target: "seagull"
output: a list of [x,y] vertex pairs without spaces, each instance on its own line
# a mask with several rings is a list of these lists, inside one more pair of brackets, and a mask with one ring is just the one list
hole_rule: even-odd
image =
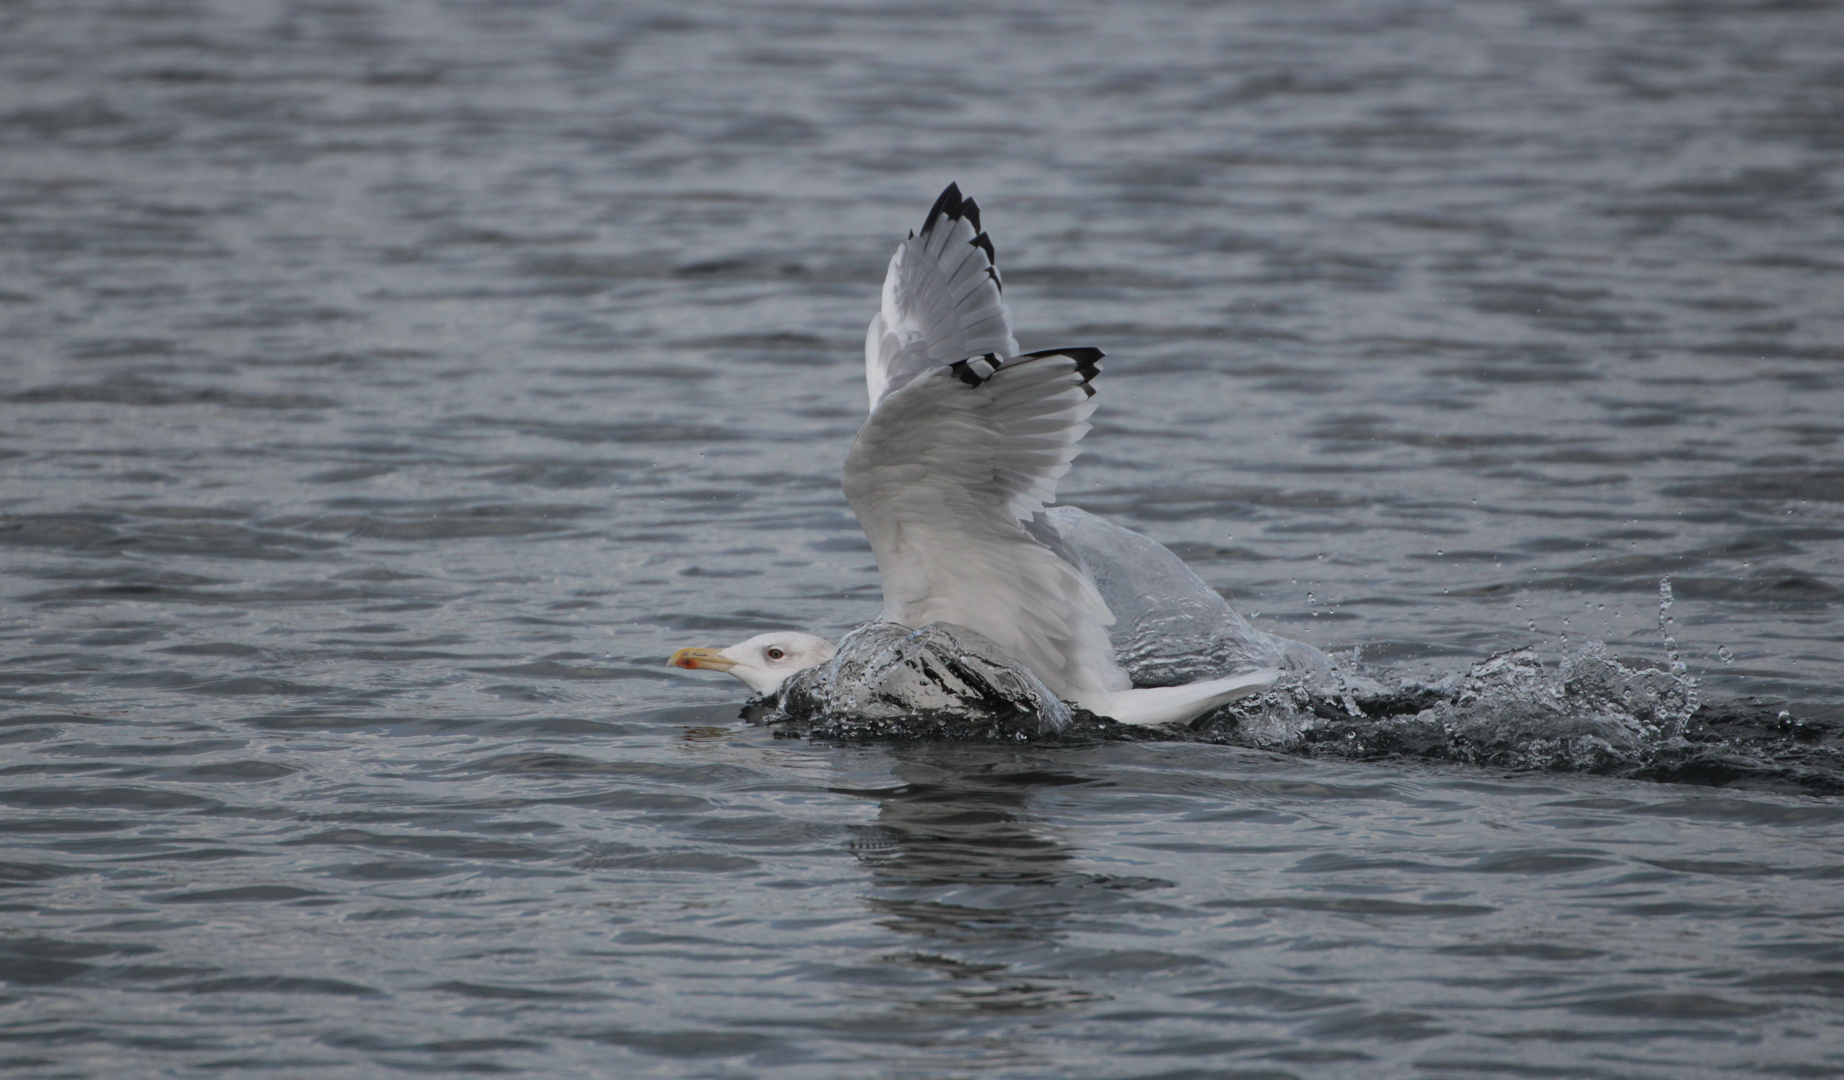
[[[942,622],[969,628],[1002,647],[1059,698],[1123,724],[1150,725],[1187,722],[1219,706],[1270,687],[1281,673],[1273,668],[1174,686],[1136,688],[1115,655],[1108,630],[1115,617],[1080,559],[1060,550],[1046,513],[1088,430],[1103,351],[1087,346],[1020,353],[990,237],[981,229],[979,206],[950,183],[930,210],[921,229],[898,246],[888,265],[879,311],[870,322],[865,345],[869,414],[847,455],[842,486],[873,550],[884,593],[882,620],[915,629]],[[676,667],[725,671],[764,696],[776,694],[786,677],[834,658],[835,646],[821,636],[775,631],[723,648],[681,648],[668,661]]]

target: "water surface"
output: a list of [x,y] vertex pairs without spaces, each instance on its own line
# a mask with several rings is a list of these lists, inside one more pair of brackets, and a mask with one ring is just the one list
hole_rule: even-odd
[[[550,1077],[1812,1077],[1844,1074],[1844,803],[1777,778],[1844,718],[1844,467],[1844,10],[1834,3],[782,4],[96,2],[0,8],[0,771],[0,1060],[19,1077],[522,1073]],[[1108,350],[1097,422],[1063,496],[1172,546],[1262,628],[1433,677],[1523,645],[1554,661],[1596,638],[1634,666],[1666,662],[1668,632],[1708,700],[1788,723],[1778,754],[1728,787],[1167,743],[1026,747],[804,743],[738,721],[741,686],[662,665],[670,650],[788,626],[836,634],[876,613],[877,576],[836,477],[864,409],[860,346],[889,251],[950,179],[982,201],[1026,349],[1078,343]],[[1661,633],[1657,585],[1669,575],[1676,600]]]

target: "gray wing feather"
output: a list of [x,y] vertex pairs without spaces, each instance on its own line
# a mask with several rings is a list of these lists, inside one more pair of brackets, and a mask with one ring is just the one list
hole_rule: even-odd
[[966,362],[933,369],[885,396],[859,433],[847,459],[843,486],[876,555],[885,595],[885,619],[915,628],[941,621],[969,627],[1013,652],[1056,693],[1076,702],[1128,687],[1127,674],[1115,663],[1106,628],[1113,619],[1087,575],[1030,535],[1025,526],[1055,498],[1057,480],[1068,471],[1087,426],[1098,350],[1076,349],[1021,357],[982,376]]
[[870,407],[874,410],[882,399],[933,368],[962,358],[989,354],[1000,360],[1017,355],[1019,347],[1011,328],[1011,311],[1002,298],[1002,283],[994,262],[992,242],[980,228],[978,204],[961,197],[957,185],[950,184],[931,210],[921,230],[898,247],[887,270],[879,313],[872,320],[866,336],[866,375]]

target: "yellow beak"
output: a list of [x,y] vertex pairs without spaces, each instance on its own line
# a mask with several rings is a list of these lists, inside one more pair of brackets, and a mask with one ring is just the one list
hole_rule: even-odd
[[668,660],[672,666],[689,669],[706,669],[724,671],[736,666],[736,661],[722,655],[719,649],[692,647],[678,649]]

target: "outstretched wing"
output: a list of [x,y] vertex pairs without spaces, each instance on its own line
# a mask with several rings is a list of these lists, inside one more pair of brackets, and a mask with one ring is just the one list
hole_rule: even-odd
[[1113,618],[1088,577],[1026,531],[1024,523],[1054,499],[1057,480],[1067,472],[1087,429],[1100,349],[1080,348],[1029,354],[1009,361],[992,354],[934,367],[885,395],[857,436],[846,462],[843,486],[875,553],[885,594],[885,618],[914,628],[941,621],[969,627],[1010,650],[1061,697],[1083,703],[1129,687],[1128,676],[1115,662],[1106,628]]
[[1019,347],[1012,335],[1010,310],[1002,298],[993,245],[980,226],[978,205],[971,199],[963,199],[956,184],[948,185],[930,211],[921,230],[898,247],[888,266],[879,314],[872,319],[866,337],[866,374],[870,408],[875,410],[881,400],[928,370],[963,358],[990,353],[1001,359],[1015,356]]

